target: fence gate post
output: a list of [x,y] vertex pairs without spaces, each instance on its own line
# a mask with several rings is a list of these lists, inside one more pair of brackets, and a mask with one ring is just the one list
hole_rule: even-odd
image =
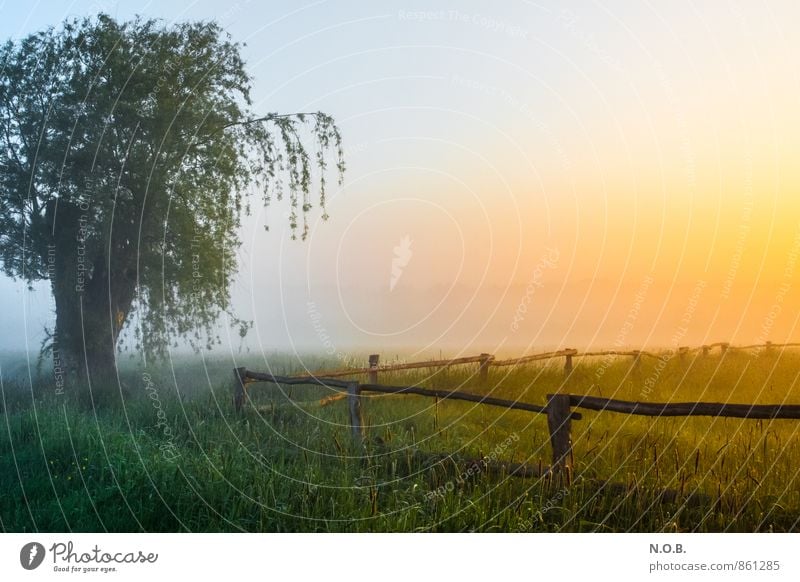
[[352,434],[355,444],[359,446],[363,444],[363,421],[361,403],[361,390],[358,382],[348,382],[347,390],[348,394],[348,400],[350,420]]
[[236,412],[241,412],[246,392],[246,368],[244,367],[234,368],[235,383],[234,381],[234,404]]
[[547,411],[548,425],[553,456],[552,468],[555,473],[563,475],[569,484],[572,460],[571,439],[571,412],[569,394],[548,394]]
[[481,389],[488,389],[488,371],[489,365],[493,357],[491,354],[485,353],[480,353],[479,374],[479,385]]
[[572,349],[567,349],[565,357],[566,359],[564,369],[565,376],[569,376],[573,369],[573,355],[577,352]]
[[378,376],[379,354],[374,354],[369,356],[369,362],[368,383],[373,384],[378,384]]

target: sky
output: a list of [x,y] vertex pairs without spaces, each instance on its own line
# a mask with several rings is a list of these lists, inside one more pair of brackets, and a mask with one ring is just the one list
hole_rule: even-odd
[[[306,242],[290,241],[284,207],[258,208],[243,226],[239,274],[231,292],[236,312],[256,324],[245,342],[224,342],[230,350],[320,352],[337,357],[366,350],[390,354],[520,354],[561,347],[674,347],[724,341],[739,343],[799,341],[800,235],[800,120],[798,67],[800,6],[795,2],[515,2],[131,2],[7,2],[0,4],[0,37],[16,39],[69,17],[106,12],[122,20],[140,14],[172,21],[215,19],[239,42],[253,80],[254,108],[262,112],[321,110],[333,114],[343,133],[347,166],[344,186],[331,193],[326,223],[312,211],[312,234]],[[2,350],[38,348],[42,328],[54,321],[48,287],[1,278]]]

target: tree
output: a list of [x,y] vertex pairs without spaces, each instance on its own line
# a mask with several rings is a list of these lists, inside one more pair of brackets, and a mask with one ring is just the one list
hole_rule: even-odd
[[[231,313],[228,288],[235,273],[240,221],[250,208],[248,192],[259,189],[264,204],[287,193],[292,231],[304,238],[308,231],[306,216],[316,198],[325,215],[325,178],[329,160],[333,157],[340,184],[344,169],[340,133],[332,118],[322,112],[255,115],[250,97],[251,83],[237,45],[213,21],[169,25],[140,18],[123,24],[101,14],[93,19],[72,20],[1,47],[0,58],[0,259],[4,273],[27,282],[49,280],[55,302],[56,322],[51,338],[52,353],[71,378],[105,381],[114,370],[120,334],[128,323],[137,348],[150,355],[163,355],[171,339],[183,335],[199,346],[210,337],[221,314]],[[245,334],[248,323],[237,320]]]

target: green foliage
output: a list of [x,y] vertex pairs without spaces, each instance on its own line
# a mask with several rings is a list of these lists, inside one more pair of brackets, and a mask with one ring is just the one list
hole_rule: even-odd
[[138,347],[151,354],[162,353],[170,337],[195,331],[194,342],[199,345],[222,313],[229,310],[229,286],[235,271],[241,216],[250,209],[247,191],[255,185],[263,194],[263,203],[288,196],[291,228],[305,238],[314,190],[325,219],[326,172],[332,155],[340,181],[344,168],[340,133],[331,117],[321,112],[257,115],[251,109],[251,82],[240,54],[240,47],[213,21],[169,25],[139,18],[124,24],[102,14],[95,19],[71,20],[0,48],[0,261],[4,273],[30,282],[49,278],[59,298],[85,288],[88,296],[112,296],[112,306],[87,303],[87,308],[118,312],[126,319],[136,310]]

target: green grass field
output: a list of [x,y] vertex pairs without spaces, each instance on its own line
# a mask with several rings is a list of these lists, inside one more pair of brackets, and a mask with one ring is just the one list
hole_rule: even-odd
[[[345,401],[318,408],[294,407],[290,402],[309,402],[331,394],[322,388],[256,385],[251,391],[254,403],[267,410],[234,414],[231,401],[232,363],[198,358],[181,359],[173,369],[127,370],[122,377],[129,394],[123,406],[106,406],[96,411],[68,398],[48,395],[44,383],[36,392],[45,394],[33,401],[27,381],[3,376],[0,448],[0,528],[5,531],[308,531],[312,532],[475,531],[501,532],[608,531],[794,531],[800,529],[799,421],[695,418],[651,418],[583,411],[583,420],[573,422],[574,482],[569,488],[547,479],[521,478],[480,470],[468,471],[464,460],[488,456],[495,460],[546,466],[551,454],[544,415],[414,396],[364,396],[364,412],[368,430],[366,453],[352,447]],[[557,364],[491,369],[489,380],[492,395],[544,405],[546,393],[558,391],[633,400],[753,403],[800,403],[800,353],[732,353],[672,359],[659,371],[657,359],[645,359],[637,370],[629,358],[579,360],[567,384]],[[428,374],[424,371],[381,373],[380,382],[474,391],[474,365]],[[276,373],[298,371],[289,358],[273,359]],[[265,370],[264,363],[251,362],[253,369]]]

